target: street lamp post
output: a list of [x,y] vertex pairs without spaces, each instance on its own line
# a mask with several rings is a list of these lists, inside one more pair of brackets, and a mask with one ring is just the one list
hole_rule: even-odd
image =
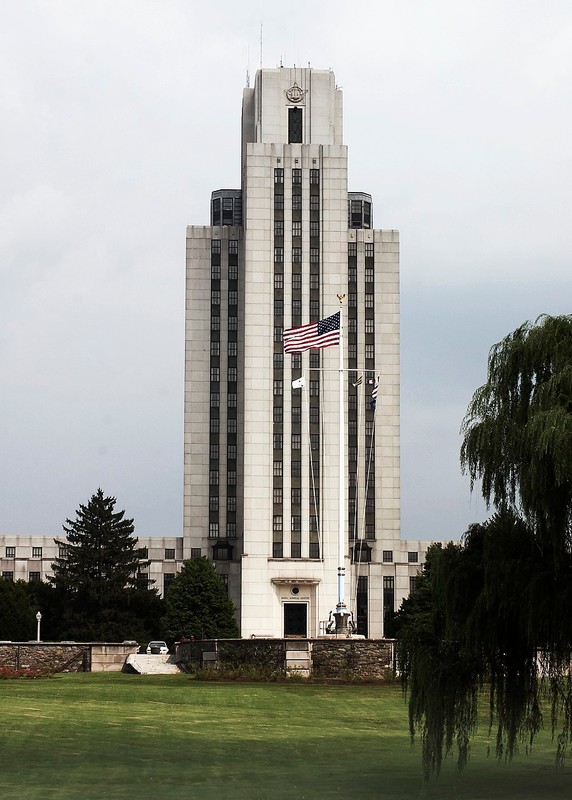
[[40,611],[38,611],[36,615],[37,625],[37,642],[40,642],[40,631],[42,615]]

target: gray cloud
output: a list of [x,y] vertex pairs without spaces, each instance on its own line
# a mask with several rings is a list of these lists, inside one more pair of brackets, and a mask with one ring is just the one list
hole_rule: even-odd
[[350,154],[350,188],[374,194],[376,226],[399,228],[402,242],[403,472],[404,535],[423,538],[456,536],[485,511],[458,471],[459,426],[471,393],[484,379],[488,348],[521,322],[544,312],[567,313],[570,284],[572,162],[569,149],[572,12],[567,2],[552,2],[549,15],[535,2],[362,2],[351,15],[343,3],[293,2],[287,22],[276,4],[223,2],[212,8],[181,1],[124,0],[83,4],[67,0],[4,2],[0,37],[0,265],[2,285],[0,296],[0,525],[3,533],[56,534],[65,518],[100,485],[135,517],[140,535],[180,534],[182,502],[182,393],[185,224],[207,224],[210,190],[239,184],[240,106],[247,68],[253,76],[260,59],[260,24],[263,20],[263,62],[332,67],[344,92],[346,141]]

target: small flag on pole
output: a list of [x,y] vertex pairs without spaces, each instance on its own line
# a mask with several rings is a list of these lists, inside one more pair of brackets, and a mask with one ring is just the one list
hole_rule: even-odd
[[305,386],[305,379],[304,377],[300,377],[292,382],[292,387],[293,389],[302,388]]
[[340,311],[335,314],[317,322],[284,330],[283,335],[284,349],[286,353],[296,353],[305,351],[311,349],[319,349],[337,345],[339,344],[340,336]]
[[354,388],[360,386],[362,383],[362,378],[360,375],[352,384],[352,385]]
[[372,411],[376,410],[377,399],[379,384],[379,376],[376,376],[375,380],[373,381],[374,385],[372,391],[370,403],[370,407]]

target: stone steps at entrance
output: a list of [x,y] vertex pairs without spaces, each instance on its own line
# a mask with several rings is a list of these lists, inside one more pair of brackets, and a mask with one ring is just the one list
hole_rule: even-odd
[[299,675],[303,677],[307,677],[311,674],[312,664],[312,659],[310,649],[310,644],[306,641],[289,641],[285,653],[285,662],[286,672],[292,675]]

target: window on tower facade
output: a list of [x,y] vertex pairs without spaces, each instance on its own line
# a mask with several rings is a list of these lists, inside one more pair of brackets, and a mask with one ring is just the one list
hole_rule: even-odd
[[301,290],[302,284],[302,277],[301,273],[293,273],[292,278],[292,289],[295,290]]
[[291,413],[291,420],[293,425],[301,423],[301,406],[292,406]]
[[319,273],[312,273],[310,276],[310,280],[309,282],[311,291],[315,291],[319,290],[320,286],[320,278]]
[[283,475],[283,462],[279,460],[275,460],[273,463],[273,476],[276,477],[282,477]]
[[209,538],[218,538],[219,534],[219,523],[217,522],[210,522],[209,525]]
[[313,185],[319,184],[319,169],[310,169],[309,178],[310,176],[310,184],[315,184]]
[[282,352],[278,352],[273,354],[273,365],[275,369],[283,369],[284,356]]
[[276,211],[280,211],[284,209],[284,195],[282,194],[275,194],[274,197],[274,208]]
[[302,235],[302,223],[299,221],[294,221],[292,224],[292,236],[295,237],[301,237]]
[[284,224],[283,220],[275,220],[274,225],[274,235],[278,237],[282,237],[284,234]]
[[214,254],[220,254],[221,252],[221,241],[218,239],[213,239],[215,240],[211,240],[211,253]]
[[300,247],[292,247],[292,263],[301,263],[302,259],[302,248]]
[[310,195],[310,211],[315,211],[315,212],[319,211],[320,207],[319,195]]
[[273,436],[273,449],[276,450],[282,450],[283,448],[283,437],[282,433],[274,433]]
[[292,210],[295,211],[301,211],[302,209],[302,195],[300,194],[293,194],[292,197]]
[[300,168],[293,168],[292,171],[292,184],[295,185],[301,185],[302,181],[302,169]]
[[302,127],[303,112],[301,108],[298,107],[288,108],[288,143],[303,143],[303,125]]
[[275,168],[274,171],[274,180],[275,184],[283,184],[284,182],[284,169],[282,168]]
[[282,263],[284,260],[284,248],[280,246],[278,246],[274,248],[274,259],[275,263]]
[[273,392],[274,396],[281,396],[283,393],[283,381],[280,379],[275,379],[273,382]]

